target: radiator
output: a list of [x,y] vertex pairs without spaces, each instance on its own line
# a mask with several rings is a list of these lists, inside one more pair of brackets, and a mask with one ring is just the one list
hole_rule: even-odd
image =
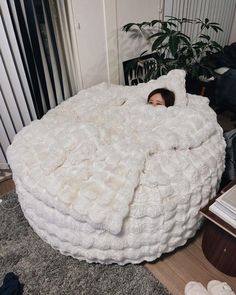
[[[203,20],[207,18],[212,22],[218,22],[223,30],[223,32],[216,33],[212,31],[208,33],[213,39],[215,41],[224,46],[228,44],[232,27],[234,16],[235,15],[236,1],[234,0],[171,0],[164,0],[164,16],[174,16],[180,18],[184,17],[187,18],[199,18]],[[185,24],[183,27],[183,32],[193,38],[196,34],[199,29],[199,26],[192,24]]]

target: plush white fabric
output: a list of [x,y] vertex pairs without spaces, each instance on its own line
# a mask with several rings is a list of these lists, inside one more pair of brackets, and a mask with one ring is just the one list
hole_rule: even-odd
[[185,289],[185,295],[235,295],[231,288],[226,282],[222,282],[217,280],[213,280],[207,283],[207,289],[199,282],[197,282],[191,281],[186,284]]
[[[80,259],[110,263],[115,262],[122,264],[129,262],[137,263],[143,260],[152,260],[182,244],[194,234],[199,225],[198,211],[214,195],[224,167],[224,142],[221,129],[216,120],[216,116],[209,106],[206,98],[186,94],[184,86],[184,71],[175,70],[155,81],[130,87],[102,84],[80,92],[49,112],[40,120],[36,120],[17,134],[12,145],[8,149],[7,154],[12,170],[22,208],[31,225],[40,236],[62,252]],[[177,105],[167,108],[163,106],[155,107],[146,104],[146,99],[149,92],[159,87],[165,87],[175,92],[177,99]]]
[[207,289],[210,295],[235,295],[235,293],[231,288],[226,282],[222,282],[217,280],[213,280],[207,283]]
[[[187,103],[187,96],[185,86],[185,71],[176,69],[178,70],[174,70],[170,71],[167,75],[164,75],[160,77],[156,80],[152,80],[147,83],[141,83],[135,87],[130,91],[130,95],[136,99],[140,97],[142,101],[146,102],[146,99],[151,91],[157,88],[166,88],[174,92],[175,96],[175,105],[177,106],[182,105],[186,105]],[[135,93],[135,97],[133,96]]]
[[197,282],[191,281],[187,283],[185,287],[185,293],[183,294],[188,295],[210,295],[210,294],[204,286],[199,282]]

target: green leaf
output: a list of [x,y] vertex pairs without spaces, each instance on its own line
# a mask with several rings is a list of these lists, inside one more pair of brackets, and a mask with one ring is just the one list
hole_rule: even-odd
[[210,22],[210,25],[215,25],[219,26],[220,24],[216,22]]
[[196,25],[197,24],[202,23],[203,25],[203,21],[200,19],[199,18],[195,18]]
[[176,61],[176,59],[172,58],[165,58],[165,63],[173,63],[171,62]]
[[188,46],[182,46],[179,51],[181,53],[183,53],[188,50]]
[[218,32],[218,29],[216,27],[212,26],[212,29],[216,32]]
[[165,53],[162,53],[160,56],[160,57],[163,61],[165,57]]
[[162,24],[162,29],[167,28],[167,23],[165,22],[160,23]]
[[161,20],[152,20],[150,24],[152,26],[153,26],[157,23],[161,23]]
[[179,40],[180,38],[185,44],[190,45],[190,43],[188,39],[184,36],[179,36]]
[[161,36],[155,40],[152,46],[152,51],[159,49],[158,48],[164,41],[168,36],[165,34]]
[[209,56],[213,54],[213,52],[211,51],[207,51],[205,52],[207,57],[208,56]]
[[220,44],[215,41],[211,41],[211,43],[214,47],[219,49],[220,50],[224,49],[223,48]]
[[211,39],[209,35],[202,34],[198,37],[201,38],[205,39],[209,41]]
[[165,41],[165,43],[159,46],[158,47],[159,52],[161,49],[165,49],[168,48],[168,45]]
[[224,32],[222,28],[218,27],[218,30],[222,31],[223,32]]
[[201,41],[199,41],[195,43],[192,45],[193,48],[197,47],[195,48],[200,48],[206,45],[208,43]]
[[201,39],[204,39],[208,41],[211,39],[209,35],[202,34],[198,37]]
[[215,30],[213,31],[219,32],[217,31],[222,31],[223,33],[223,30],[218,26],[213,25],[211,27]]
[[128,32],[131,28],[133,26],[138,25],[135,23],[129,23],[125,25],[122,27],[122,29],[123,31]]
[[156,37],[160,36],[164,34],[165,34],[167,33],[159,32],[157,33],[156,33],[152,35],[147,38],[148,40],[153,38]]
[[168,17],[168,21],[174,20],[175,21],[180,21],[180,19],[176,17],[172,16],[165,16]]
[[140,55],[140,58],[142,56],[147,52],[149,51],[147,50],[143,51]]
[[174,23],[170,21],[167,21],[167,24],[171,26],[169,27],[173,26],[176,27],[178,26]]
[[169,41],[170,53],[171,51],[172,56],[175,56],[178,49],[178,47],[180,40],[179,38],[176,38],[172,36],[170,36]]
[[190,37],[180,32],[179,31],[177,35],[180,36],[182,36],[188,39],[189,40],[191,40]]
[[162,26],[162,30],[169,34],[171,34],[171,30],[165,26]]
[[187,18],[182,18],[182,23],[191,23],[195,20]]
[[139,24],[138,25],[138,26],[140,29],[144,26],[150,26],[150,23],[148,22],[143,22]]

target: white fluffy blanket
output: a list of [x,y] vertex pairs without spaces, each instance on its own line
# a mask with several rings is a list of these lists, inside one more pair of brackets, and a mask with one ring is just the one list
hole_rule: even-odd
[[[215,114],[208,106],[208,100],[197,96],[182,104],[167,108],[163,106],[155,107],[145,104],[146,96],[150,89],[145,89],[145,94],[142,86],[132,87],[110,86],[104,83],[79,93],[49,112],[40,120],[36,120],[22,130],[15,138],[14,142],[7,151],[8,159],[14,172],[14,177],[20,179],[25,188],[37,198],[82,222],[86,222],[94,228],[105,230],[115,235],[121,232],[125,218],[130,214],[130,205],[135,195],[137,199],[153,198],[154,194],[158,198],[164,199],[170,196],[181,196],[189,194],[209,177],[209,170],[211,175],[215,175],[215,183],[220,176],[224,168],[216,163],[215,157],[224,158],[224,142],[222,138],[222,131],[217,123]],[[218,146],[213,155],[208,146]],[[201,161],[202,154],[207,159],[208,165]],[[169,206],[175,205],[170,202]]]

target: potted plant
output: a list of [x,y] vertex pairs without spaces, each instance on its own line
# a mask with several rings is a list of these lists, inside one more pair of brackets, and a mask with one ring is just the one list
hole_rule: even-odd
[[[208,33],[212,30],[217,33],[222,30],[218,22],[211,22],[207,17],[203,20],[198,18],[193,19],[170,17],[166,21],[154,20],[150,22],[134,23],[129,23],[122,27],[125,32],[131,31],[134,33],[141,33],[142,37],[146,39],[150,46],[150,49],[141,54],[143,60],[143,54],[147,53],[151,54],[152,58],[155,62],[156,66],[152,66],[146,72],[144,79],[145,82],[151,79],[155,79],[173,69],[179,68],[185,70],[187,74],[187,88],[191,85],[199,83],[205,79],[214,76],[212,61],[214,54],[222,50],[221,45],[214,41]],[[195,26],[197,26],[197,31],[194,37],[192,38],[183,32],[183,28],[186,23],[191,23]],[[131,64],[135,69],[142,58],[136,60]],[[197,92],[190,90],[190,92]]]

